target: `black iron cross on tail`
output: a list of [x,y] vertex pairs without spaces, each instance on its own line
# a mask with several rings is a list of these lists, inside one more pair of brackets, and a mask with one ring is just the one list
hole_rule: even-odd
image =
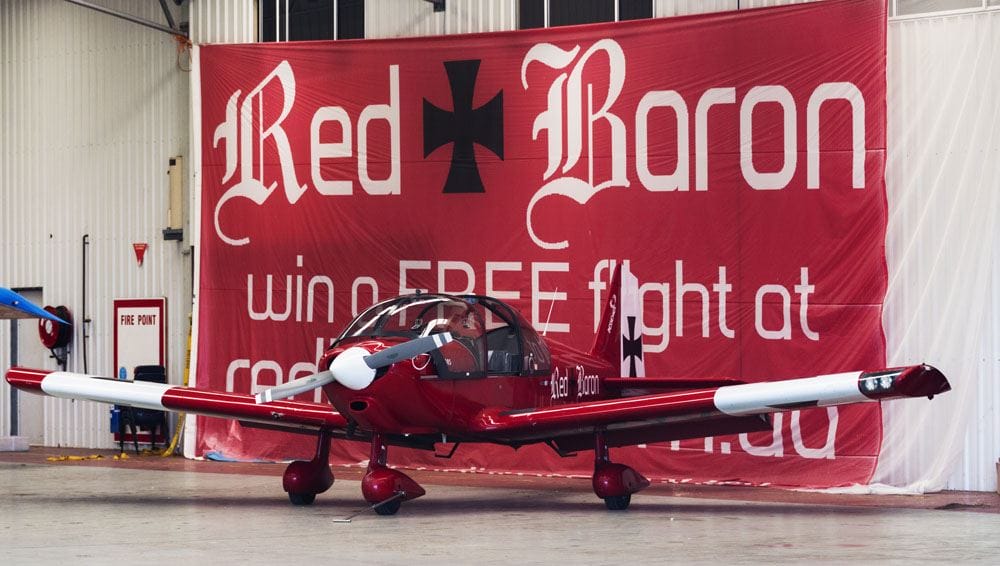
[[636,336],[636,316],[627,316],[628,330],[628,336],[623,335],[622,346],[623,360],[628,359],[630,363],[629,377],[637,377],[637,368],[636,366],[637,360],[642,360],[643,349],[642,344],[642,335]]

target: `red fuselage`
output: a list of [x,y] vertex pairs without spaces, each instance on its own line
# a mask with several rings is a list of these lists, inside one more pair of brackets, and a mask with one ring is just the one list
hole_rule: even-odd
[[[456,438],[467,437],[471,423],[486,408],[504,407],[511,411],[549,407],[565,404],[609,398],[611,392],[601,385],[605,377],[618,377],[618,370],[605,361],[556,342],[547,341],[547,346],[551,354],[551,367],[547,373],[530,375],[489,374],[479,377],[460,378],[440,376],[436,368],[442,359],[426,354],[394,364],[368,387],[356,392],[335,382],[325,386],[324,391],[338,412],[357,423],[362,430],[377,432],[391,431],[404,434],[443,433]],[[339,343],[325,354],[321,363],[325,368],[334,357],[350,346],[360,346],[374,352],[399,343],[395,340],[362,340],[354,343]]]

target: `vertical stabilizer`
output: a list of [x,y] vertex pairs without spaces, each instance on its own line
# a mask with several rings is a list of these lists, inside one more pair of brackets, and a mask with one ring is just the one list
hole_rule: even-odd
[[620,368],[620,376],[641,377],[645,375],[642,348],[642,311],[637,279],[629,270],[628,261],[623,261],[614,270],[609,289],[609,294],[600,321],[591,354],[606,360],[611,364]]

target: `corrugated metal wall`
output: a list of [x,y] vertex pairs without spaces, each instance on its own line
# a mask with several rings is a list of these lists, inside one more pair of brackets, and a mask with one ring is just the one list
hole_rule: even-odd
[[[119,297],[167,297],[168,316],[168,360],[170,381],[180,382],[191,292],[190,258],[179,243],[162,239],[167,217],[168,159],[188,152],[188,74],[179,67],[187,64],[172,36],[58,0],[4,0],[0,2],[0,250],[0,284],[10,287],[43,287],[45,302],[70,306],[77,320],[67,368],[83,372],[82,275],[82,237],[89,233],[88,312],[93,321],[88,327],[88,370],[112,375],[112,299]],[[51,446],[110,447],[108,406],[93,403],[45,398],[45,443]],[[121,0],[100,3],[157,22],[165,21],[158,3]],[[9,323],[0,324],[0,368],[9,366]],[[135,241],[149,243],[143,266],[138,268],[132,246]],[[0,417],[0,435],[8,434],[9,407],[4,405]],[[0,397],[8,399],[8,387],[4,380]]]
[[653,11],[654,17],[666,17],[695,14],[715,12],[732,10],[736,10],[739,4],[738,0],[653,0]]
[[653,0],[653,9],[654,17],[665,17],[725,11],[743,9],[747,9],[812,2],[818,0]]
[[[258,21],[256,15],[256,0],[190,0],[190,40],[195,43],[244,43],[256,41]],[[274,0],[259,0],[263,2],[274,2]]]

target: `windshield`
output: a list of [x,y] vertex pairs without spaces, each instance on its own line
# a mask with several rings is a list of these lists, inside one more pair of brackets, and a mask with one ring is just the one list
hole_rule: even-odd
[[485,376],[485,327],[481,313],[472,303],[461,298],[441,295],[408,295],[377,304],[363,313],[347,328],[337,342],[359,338],[375,338],[398,337],[411,339],[449,331],[454,340],[431,353],[439,376],[457,378]]
[[367,338],[396,337],[415,338],[454,329],[463,335],[476,330],[476,321],[463,319],[470,309],[470,305],[464,301],[448,296],[408,295],[380,303],[370,308],[355,319],[339,338],[337,342],[352,338]]
[[527,321],[507,305],[495,299],[479,296],[457,296],[420,294],[399,297],[374,305],[357,317],[336,342],[370,338],[397,338],[412,339],[442,332],[450,332],[455,339],[431,354],[439,376],[452,378],[481,377],[487,375],[532,375],[548,373],[550,364],[548,350]]

